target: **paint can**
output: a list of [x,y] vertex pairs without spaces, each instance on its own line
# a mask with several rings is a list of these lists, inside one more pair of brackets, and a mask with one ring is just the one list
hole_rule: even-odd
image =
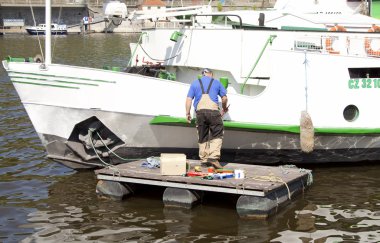
[[239,169],[235,169],[234,172],[234,178],[237,179],[243,179],[245,178],[245,174],[244,170]]

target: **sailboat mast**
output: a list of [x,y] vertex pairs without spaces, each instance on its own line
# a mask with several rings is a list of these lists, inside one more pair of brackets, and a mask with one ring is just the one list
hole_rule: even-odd
[[45,39],[45,64],[49,65],[50,63],[51,65],[51,0],[46,0],[45,3],[45,22],[46,26]]

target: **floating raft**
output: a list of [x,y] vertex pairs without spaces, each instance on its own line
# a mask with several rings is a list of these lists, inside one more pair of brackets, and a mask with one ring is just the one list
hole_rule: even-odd
[[[245,179],[237,179],[233,178],[208,180],[201,177],[171,176],[162,176],[159,168],[152,169],[141,166],[144,161],[139,160],[101,169],[95,171],[98,180],[97,189],[98,194],[116,199],[122,199],[133,193],[134,188],[134,184],[140,184],[166,187],[164,192],[163,199],[165,206],[177,206],[190,208],[200,202],[202,192],[211,192],[226,193],[240,195],[236,205],[237,211],[241,217],[256,218],[266,218],[276,212],[296,195],[304,192],[312,184],[312,175],[310,170],[301,169],[289,166],[265,166],[229,163],[220,163],[226,168],[244,170],[245,174]],[[188,160],[191,169],[200,164],[200,161],[194,160]],[[203,168],[204,172],[207,172],[207,168]]]

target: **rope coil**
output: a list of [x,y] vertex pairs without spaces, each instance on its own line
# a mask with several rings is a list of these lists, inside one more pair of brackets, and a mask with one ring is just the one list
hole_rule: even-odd
[[291,199],[291,193],[288,185],[281,177],[277,176],[274,175],[273,172],[270,172],[269,175],[265,176],[258,176],[250,177],[251,179],[264,182],[272,182],[284,184],[286,186],[288,193],[288,198]]

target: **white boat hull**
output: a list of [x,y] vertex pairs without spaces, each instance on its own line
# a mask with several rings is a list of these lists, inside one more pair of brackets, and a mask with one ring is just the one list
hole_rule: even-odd
[[[101,164],[97,158],[86,160],[66,145],[77,125],[93,116],[117,136],[124,144],[116,149],[118,155],[130,158],[142,158],[154,155],[158,156],[160,152],[182,152],[193,158],[197,156],[197,137],[195,127],[180,122],[176,124],[162,122],[152,124],[152,120],[158,116],[183,117],[184,109],[184,102],[189,85],[175,81],[171,81],[125,73],[79,67],[59,65],[51,65],[48,70],[40,69],[40,64],[32,63],[3,62],[4,65],[37,132],[50,157],[58,160],[73,168],[93,166]],[[267,124],[268,126],[261,128],[246,122],[250,117],[240,115],[241,110],[230,111],[230,118],[239,117],[242,124],[230,121],[232,125],[226,127],[222,151],[222,160],[250,163],[302,163],[374,160],[378,159],[380,148],[380,135],[375,133],[363,134],[337,134],[321,133],[316,135],[314,152],[307,154],[300,150],[300,134],[285,127],[299,127],[302,105],[297,105],[296,94],[292,99],[284,100],[281,105],[274,103],[252,110],[253,115],[263,113],[256,119],[258,124]],[[229,95],[231,103],[237,106],[246,103],[246,107],[257,105],[251,97],[235,94]],[[289,116],[284,116],[283,107],[291,107],[286,112]],[[111,154],[112,162],[122,162]],[[324,119],[316,119],[315,127],[319,127],[318,121]],[[269,121],[277,121],[271,128]]]

